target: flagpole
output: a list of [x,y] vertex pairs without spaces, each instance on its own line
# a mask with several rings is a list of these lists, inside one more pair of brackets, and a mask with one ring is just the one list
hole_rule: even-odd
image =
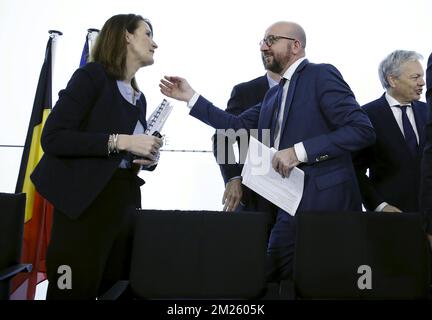
[[52,38],[51,56],[52,58],[51,63],[52,73],[53,73],[55,61],[55,57],[57,41],[58,37],[63,35],[64,34],[60,31],[54,30],[49,30],[48,32],[50,37]]
[[[56,30],[49,30],[48,33],[49,33],[49,37],[52,38],[51,53],[51,75],[52,83],[54,84],[55,83],[54,78],[55,80],[54,73],[55,61],[56,61],[55,57],[58,38],[64,34],[60,31]],[[56,93],[55,92],[56,90],[54,85],[53,85],[52,86],[52,91],[51,95],[52,97],[56,97]]]
[[86,31],[88,32],[89,49],[89,53],[91,53],[95,42],[99,32],[100,32],[100,30],[95,28],[90,28]]
[[89,28],[87,31],[86,38],[85,36],[85,41],[82,52],[79,65],[81,67],[85,66],[90,60],[91,56],[91,53],[94,43],[99,32],[99,30],[94,28]]

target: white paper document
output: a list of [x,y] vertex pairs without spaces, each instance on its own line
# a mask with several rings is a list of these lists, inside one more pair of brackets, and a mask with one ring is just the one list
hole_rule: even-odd
[[269,148],[251,136],[250,139],[248,152],[242,173],[243,183],[248,187],[280,208],[294,216],[302,198],[304,185],[304,172],[296,167],[292,169],[288,177],[284,178],[277,172],[273,168],[271,163],[274,155],[277,151],[275,148]]

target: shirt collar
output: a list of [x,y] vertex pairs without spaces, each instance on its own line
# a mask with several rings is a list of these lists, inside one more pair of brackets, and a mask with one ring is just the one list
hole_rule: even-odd
[[389,94],[386,91],[385,96],[385,97],[390,107],[397,107],[403,105],[411,106],[411,104],[402,104],[397,100]]
[[125,81],[117,80],[117,84],[120,91],[123,97],[132,104],[134,104],[135,105],[137,100],[140,98],[141,94],[141,92],[139,91],[135,91],[131,85],[124,82]]
[[276,85],[278,85],[279,82],[274,80],[274,79],[270,77],[268,73],[266,75],[269,86],[269,88],[271,88]]
[[294,73],[298,67],[306,58],[307,57],[302,57],[294,62],[287,70],[282,77],[290,81]]

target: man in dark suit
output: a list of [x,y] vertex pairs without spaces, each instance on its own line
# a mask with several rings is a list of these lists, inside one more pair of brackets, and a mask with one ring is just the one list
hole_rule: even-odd
[[[375,144],[362,150],[355,155],[354,160],[360,187],[365,208],[371,211],[396,212],[415,212],[419,210],[418,200],[420,181],[420,164],[425,141],[425,128],[427,117],[427,107],[425,103],[419,101],[424,83],[424,71],[419,61],[423,56],[413,51],[397,50],[388,55],[381,63],[379,67],[379,74],[382,85],[386,91],[380,98],[367,104],[363,108],[367,113],[375,129],[377,138]],[[369,176],[365,173],[369,168]]]
[[426,131],[426,144],[424,149],[424,153],[422,161],[422,174],[420,200],[421,209],[425,216],[426,225],[426,229],[432,248],[432,54],[429,56],[426,73],[426,83],[427,89],[426,94],[426,98],[429,110],[429,116]]
[[[223,211],[230,211],[243,210],[248,211],[272,211],[272,204],[242,184],[241,177],[241,173],[243,165],[235,162],[233,146],[234,140],[216,132],[213,138],[213,152],[218,163],[225,185],[225,190],[222,201],[224,206]],[[257,104],[261,104],[268,89],[278,84],[280,76],[268,70],[265,75],[259,77],[252,80],[235,85],[232,90],[231,95],[225,111],[235,115],[239,115],[246,110]],[[242,139],[237,139],[238,146],[239,150],[248,146],[241,144]],[[226,156],[220,158],[221,153]]]
[[432,53],[431,53],[428,60],[426,74],[426,86],[427,84],[426,99],[428,104],[432,109]]
[[[303,196],[297,211],[320,210],[361,211],[361,199],[357,181],[351,158],[351,152],[359,150],[375,142],[374,130],[365,112],[361,110],[351,90],[337,69],[333,65],[311,63],[305,58],[306,36],[302,26],[291,22],[277,22],[267,29],[260,48],[264,56],[266,68],[281,75],[286,80],[281,80],[280,85],[269,90],[264,99],[261,107],[255,106],[237,117],[221,110],[193,90],[185,79],[177,77],[166,77],[160,84],[161,92],[170,97],[187,102],[191,110],[190,114],[215,128],[252,129],[257,127],[260,140],[278,149],[272,160],[272,168],[284,177],[296,166],[305,172]],[[268,280],[273,281],[288,278],[292,275],[295,240],[295,212],[288,213],[279,208],[277,219],[270,236],[268,250]]]

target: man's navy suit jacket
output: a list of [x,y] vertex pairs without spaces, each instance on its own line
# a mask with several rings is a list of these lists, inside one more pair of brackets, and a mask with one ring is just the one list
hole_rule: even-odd
[[[325,64],[312,64],[305,59],[296,70],[290,81],[281,131],[280,150],[291,147],[298,142],[303,142],[309,160],[298,167],[305,172],[305,183],[303,195],[298,211],[307,210],[361,210],[361,198],[351,158],[351,152],[365,147],[375,142],[375,135],[374,130],[366,114],[359,106],[351,90],[335,67]],[[275,102],[278,87],[273,87],[267,93],[261,106],[256,106],[246,111],[237,117],[215,107],[201,95],[189,114],[216,128],[251,129],[270,129],[276,106]],[[259,140],[266,141],[265,137],[261,135]],[[270,130],[271,137],[274,130]]]
[[426,76],[426,99],[429,106],[430,107],[432,107],[432,53],[429,57],[427,65]]
[[424,149],[424,153],[422,161],[422,165],[421,174],[422,178],[421,187],[421,209],[424,211],[427,225],[426,229],[429,234],[432,234],[432,53],[429,57],[427,66],[426,75],[426,98],[428,105],[429,110],[428,121],[426,132],[426,144]]
[[[226,111],[234,115],[239,115],[250,108],[262,102],[266,93],[269,89],[268,79],[266,75],[265,75],[246,82],[240,83],[233,87],[229,101],[228,100]],[[242,168],[242,164],[221,164],[219,165],[225,184],[232,178],[241,175]],[[225,155],[226,155],[225,159],[233,158],[232,154],[233,150],[227,138],[225,138]],[[217,139],[224,137],[215,133],[213,140],[213,153],[217,159]],[[240,141],[238,141],[239,145]]]
[[[234,115],[238,115],[262,102],[269,87],[267,76],[263,75],[250,81],[239,84],[233,87],[230,98],[227,105],[226,111]],[[264,199],[248,188],[243,187],[242,205],[236,210],[257,211],[275,211],[274,206]],[[225,184],[233,177],[241,176],[243,164],[236,163],[234,164],[219,164],[220,170]],[[225,159],[226,163],[230,159],[235,159],[233,150],[232,141],[222,135],[214,134],[213,141],[213,152],[217,160],[218,156],[217,148],[219,139],[225,139]],[[248,147],[241,144],[243,139],[237,139],[239,149]]]
[[[421,155],[425,144],[425,127],[427,119],[427,106],[424,102],[413,101],[412,106],[419,138],[419,156],[414,158],[411,154],[390,107],[384,95],[378,99],[363,106],[371,121],[376,131],[376,144],[362,150],[355,155],[354,161],[365,208],[372,211],[383,202],[397,207],[405,212],[417,212],[419,208],[419,195]],[[369,178],[365,173],[369,168]]]

